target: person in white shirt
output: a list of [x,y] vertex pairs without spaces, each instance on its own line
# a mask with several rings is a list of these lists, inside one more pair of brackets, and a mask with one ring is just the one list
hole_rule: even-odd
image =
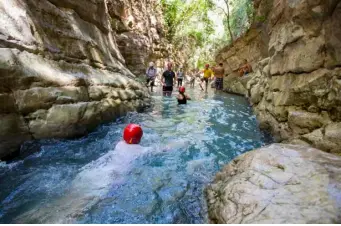
[[150,86],[151,88],[151,92],[153,92],[153,88],[155,85],[155,81],[157,73],[157,69],[154,67],[154,63],[152,62],[150,62],[149,66],[146,71],[146,77],[147,75],[146,83],[147,87]]
[[177,73],[177,80],[178,84],[177,82],[177,87],[181,87],[183,82],[184,76],[184,72],[182,67],[180,67],[178,72]]

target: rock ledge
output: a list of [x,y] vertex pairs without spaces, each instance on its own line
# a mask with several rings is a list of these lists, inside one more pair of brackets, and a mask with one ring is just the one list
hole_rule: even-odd
[[211,223],[341,223],[341,157],[326,153],[319,150],[295,145],[281,144],[272,144],[272,145],[253,151],[247,153],[235,159],[216,175],[214,182],[206,188],[209,216]]

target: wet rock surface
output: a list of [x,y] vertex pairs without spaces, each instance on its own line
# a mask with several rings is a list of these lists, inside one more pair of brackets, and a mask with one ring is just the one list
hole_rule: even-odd
[[135,75],[125,66],[125,60],[120,51],[110,21],[110,16],[107,2],[102,0],[88,1],[66,1],[45,0],[41,1],[21,0],[10,0],[0,2],[0,21],[2,25],[0,29],[0,102],[0,122],[1,126],[0,137],[1,142],[0,153],[0,158],[18,150],[22,142],[32,139],[58,137],[72,137],[82,135],[102,122],[113,120],[129,111],[138,110],[148,105],[149,95],[145,87],[136,81]]
[[[217,60],[225,62],[225,67],[228,76],[223,83],[225,91],[244,95],[249,98],[262,128],[270,130],[278,142],[298,142],[308,144],[328,152],[341,153],[341,148],[335,140],[341,140],[339,133],[334,133],[332,140],[328,139],[325,133],[327,127],[339,123],[341,119],[341,88],[340,84],[341,68],[341,56],[339,51],[341,43],[340,26],[333,26],[340,23],[341,1],[315,1],[311,2],[306,0],[289,2],[276,0],[263,0],[255,2],[256,18],[262,16],[267,19],[263,21],[255,21],[248,33],[236,41],[233,46],[226,47],[217,55]],[[246,77],[239,77],[236,72],[243,59],[248,59],[255,71]]]
[[341,192],[341,157],[334,155],[312,148],[302,146],[285,144],[275,144],[253,151],[249,152],[238,157],[220,171],[213,182],[206,190],[209,216],[211,223],[341,223],[341,202],[340,198]]

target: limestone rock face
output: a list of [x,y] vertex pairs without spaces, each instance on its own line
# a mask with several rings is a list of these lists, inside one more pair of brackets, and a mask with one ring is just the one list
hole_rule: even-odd
[[137,0],[108,0],[108,8],[111,21],[111,25],[116,32],[115,37],[116,35],[118,46],[129,69],[136,75],[144,75],[149,62],[153,61],[158,67],[163,68],[164,61],[170,59],[177,61],[175,56],[176,52],[168,42],[165,37],[162,12],[157,0],[135,1]]
[[[249,60],[253,67],[254,73],[243,89],[237,89],[239,93],[248,97],[253,107],[262,128],[270,130],[278,142],[285,141],[303,142],[323,150],[341,153],[341,147],[334,139],[328,140],[325,134],[326,128],[341,122],[341,56],[340,52],[341,38],[341,28],[340,24],[341,18],[341,0],[325,1],[320,0],[312,1],[307,0],[293,1],[269,0],[259,0],[254,3],[256,8],[256,19],[249,32],[237,40],[232,47],[227,47],[218,54],[217,60],[224,62],[228,76],[223,86],[226,91],[235,90],[245,78],[236,76],[235,72],[244,58]],[[257,20],[261,16],[265,17],[264,21]],[[232,82],[228,82],[231,76],[235,78]],[[262,29],[269,32],[264,33]],[[333,135],[338,136],[339,132]],[[341,140],[340,136],[336,139]]]
[[241,78],[237,75],[235,74],[231,74],[225,78],[224,79],[224,87],[225,87],[224,91],[226,92],[243,95],[247,96],[248,95],[247,82],[253,77],[251,76],[252,75]]
[[249,152],[235,159],[218,173],[212,184],[208,186],[206,190],[209,216],[211,223],[262,223],[260,224],[281,223],[341,223],[341,202],[340,198],[341,192],[341,157],[326,153],[316,149],[302,146],[283,144],[273,144],[273,145]]
[[113,120],[129,111],[138,110],[148,105],[149,95],[145,87],[137,81],[135,76],[125,65],[125,60],[119,49],[111,21],[109,10],[110,2],[102,0],[82,1],[60,0],[8,0],[0,2],[0,76],[0,159],[14,151],[19,149],[22,142],[33,138],[71,137],[82,135],[103,121]]

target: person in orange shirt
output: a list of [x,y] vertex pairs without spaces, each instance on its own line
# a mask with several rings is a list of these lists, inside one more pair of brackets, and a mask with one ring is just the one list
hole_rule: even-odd
[[205,68],[203,71],[204,75],[202,79],[201,78],[201,82],[200,86],[202,90],[204,90],[202,86],[202,83],[205,82],[205,92],[207,92],[208,84],[209,79],[212,77],[213,73],[213,71],[209,68],[209,64],[207,64],[206,63]]

